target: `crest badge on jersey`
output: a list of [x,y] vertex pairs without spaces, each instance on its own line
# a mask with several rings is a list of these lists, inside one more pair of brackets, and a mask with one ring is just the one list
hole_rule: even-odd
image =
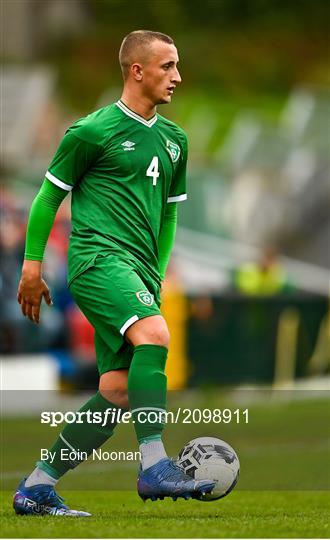
[[170,155],[173,163],[177,162],[180,156],[181,151],[179,145],[178,145],[174,143],[169,140],[167,140],[166,144],[166,148]]
[[154,297],[148,290],[144,290],[136,293],[136,296],[141,303],[147,306],[149,306],[153,305],[154,301]]

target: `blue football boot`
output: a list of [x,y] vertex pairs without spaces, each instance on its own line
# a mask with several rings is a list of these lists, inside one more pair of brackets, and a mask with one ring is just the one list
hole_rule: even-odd
[[158,499],[164,499],[164,497],[170,497],[174,500],[181,497],[187,500],[191,498],[199,499],[205,494],[211,492],[215,485],[214,481],[206,480],[202,480],[196,481],[186,474],[168,458],[164,458],[154,465],[145,470],[140,470],[138,478],[137,487],[139,496],[144,500],[150,499],[154,501]]
[[47,515],[62,516],[85,517],[91,516],[91,514],[87,512],[72,510],[63,504],[64,499],[58,495],[56,493],[53,486],[42,484],[37,485],[27,488],[25,485],[26,477],[21,482],[14,496],[13,502],[13,506],[16,513],[22,515]]

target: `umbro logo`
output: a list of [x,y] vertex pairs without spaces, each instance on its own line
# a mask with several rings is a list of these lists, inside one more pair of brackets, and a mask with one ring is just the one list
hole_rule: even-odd
[[121,144],[125,152],[126,151],[130,151],[135,150],[135,143],[128,140]]

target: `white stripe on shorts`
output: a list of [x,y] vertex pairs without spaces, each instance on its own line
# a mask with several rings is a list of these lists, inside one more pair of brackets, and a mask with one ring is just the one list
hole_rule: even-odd
[[120,328],[120,332],[123,336],[124,335],[127,329],[134,323],[138,320],[139,320],[139,317],[136,315],[134,315],[126,321],[124,325]]

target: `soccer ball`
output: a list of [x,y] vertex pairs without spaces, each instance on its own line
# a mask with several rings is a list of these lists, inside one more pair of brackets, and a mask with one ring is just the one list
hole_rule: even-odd
[[232,447],[224,441],[213,437],[201,437],[192,440],[186,444],[179,454],[176,463],[188,475],[197,480],[207,479],[217,482],[211,494],[207,494],[200,500],[209,501],[219,499],[229,494],[237,483],[240,469],[239,461],[236,453]]

